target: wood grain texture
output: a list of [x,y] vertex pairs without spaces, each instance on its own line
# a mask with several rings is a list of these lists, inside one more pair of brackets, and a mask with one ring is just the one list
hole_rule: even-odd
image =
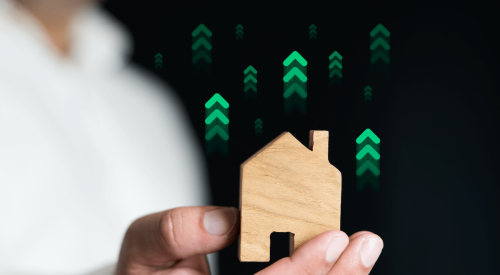
[[328,162],[328,131],[311,131],[309,149],[304,146],[288,132],[283,133],[251,157],[241,165],[240,178],[240,192],[241,234],[239,240],[239,259],[243,262],[268,262],[270,258],[270,233],[275,232],[291,232],[290,248],[290,254],[308,240],[321,233],[329,230],[340,229],[341,181],[341,172]]

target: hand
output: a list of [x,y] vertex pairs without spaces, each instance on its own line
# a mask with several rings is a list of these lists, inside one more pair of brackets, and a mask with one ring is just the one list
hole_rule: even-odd
[[[123,242],[115,274],[144,274],[167,275],[171,274],[194,275],[201,275],[210,274],[207,260],[205,255],[225,248],[235,240],[239,231],[239,214],[238,209],[212,206],[202,207],[183,207],[149,215],[136,220],[128,229]],[[380,237],[367,231],[358,232],[348,238],[344,232],[337,230],[331,230],[318,235],[304,244],[290,257],[283,258],[255,275],[276,275],[280,274],[295,275],[331,275],[342,274],[363,275],[369,273],[383,248],[383,243]]]

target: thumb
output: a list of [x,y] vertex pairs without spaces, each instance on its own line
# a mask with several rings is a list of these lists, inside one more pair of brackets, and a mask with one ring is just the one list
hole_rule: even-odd
[[202,206],[204,207],[183,207],[152,214],[141,218],[132,223],[125,235],[120,254],[118,265],[122,268],[141,268],[138,266],[152,266],[164,268],[170,266],[176,261],[197,255],[213,253],[224,248],[233,242],[238,234],[238,210],[233,207]]

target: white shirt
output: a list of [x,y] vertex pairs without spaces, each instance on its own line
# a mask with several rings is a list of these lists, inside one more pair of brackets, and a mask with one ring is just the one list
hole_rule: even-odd
[[118,255],[124,233],[132,221],[147,214],[181,206],[205,205],[210,203],[203,159],[188,121],[179,106],[178,100],[156,79],[125,62],[131,46],[128,37],[120,25],[97,7],[90,6],[78,14],[71,26],[71,54],[64,59],[50,43],[44,30],[33,17],[8,1],[0,0],[0,274],[84,274],[109,266],[101,274],[111,274]]

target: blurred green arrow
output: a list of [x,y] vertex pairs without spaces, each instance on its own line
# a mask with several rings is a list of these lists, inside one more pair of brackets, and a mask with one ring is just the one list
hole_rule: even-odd
[[373,37],[378,33],[381,32],[384,36],[388,37],[390,36],[390,32],[381,24],[379,24],[370,32],[370,36]]
[[380,176],[380,171],[370,160],[366,160],[357,170],[356,173],[359,177],[360,176],[368,169],[370,169],[374,175],[378,176],[379,174]]
[[342,60],[342,56],[336,51],[334,51],[329,57],[330,61],[331,60],[334,58],[338,58],[338,59]]
[[207,63],[211,63],[212,61],[211,57],[204,51],[199,51],[192,59],[192,63],[197,63],[202,57]]
[[246,83],[251,80],[255,83],[257,83],[257,79],[251,74],[249,75],[244,79],[244,83]]
[[356,140],[357,144],[359,144],[363,143],[366,138],[370,138],[375,144],[379,144],[380,142],[380,138],[376,135],[375,134],[371,129],[367,128]]
[[255,92],[257,92],[257,88],[256,87],[253,83],[248,83],[250,84],[245,85],[244,92],[246,92],[251,89]]
[[195,37],[201,32],[203,32],[209,37],[213,36],[212,35],[212,33],[204,24],[201,24],[192,32],[192,36]]
[[284,93],[284,97],[287,98],[288,98],[294,93],[292,92],[297,92],[302,98],[306,98],[307,97],[307,93],[301,86],[296,83],[293,83]]
[[330,70],[331,69],[335,66],[336,66],[341,69],[343,68],[341,64],[340,64],[338,60],[334,60],[329,66]]
[[306,82],[308,78],[301,72],[297,67],[293,67],[284,77],[283,79],[285,82],[289,82],[292,78],[293,76],[297,76],[302,82]]
[[229,119],[218,109],[216,109],[206,118],[205,123],[207,124],[211,124],[217,117],[222,123],[227,124],[229,123]]
[[210,108],[217,102],[224,108],[226,109],[229,107],[229,103],[218,93],[216,93],[206,102],[205,107],[205,108],[209,109]]
[[284,61],[283,64],[284,66],[288,66],[295,60],[296,60],[303,66],[307,66],[308,63],[307,62],[297,51],[293,51]]
[[369,154],[376,160],[380,159],[380,154],[369,144],[364,147],[363,148],[356,156],[357,159],[360,160],[367,154]]
[[219,125],[215,125],[205,136],[206,141],[207,140],[211,140],[217,133],[222,139],[227,140],[228,140],[229,136]]
[[202,37],[196,41],[192,46],[192,50],[197,50],[202,44],[207,50],[211,50],[212,49],[212,45],[203,37]]
[[384,49],[388,50],[390,49],[390,45],[381,37],[379,37],[370,45],[370,48],[371,50],[375,50],[379,45],[383,47]]
[[255,74],[257,74],[257,70],[252,66],[251,65],[249,66],[245,69],[244,74],[246,74],[251,71],[252,72]]
[[342,72],[341,74],[340,70],[334,69],[330,72],[329,76],[330,78],[334,76],[335,75],[339,76],[337,77],[342,77]]

